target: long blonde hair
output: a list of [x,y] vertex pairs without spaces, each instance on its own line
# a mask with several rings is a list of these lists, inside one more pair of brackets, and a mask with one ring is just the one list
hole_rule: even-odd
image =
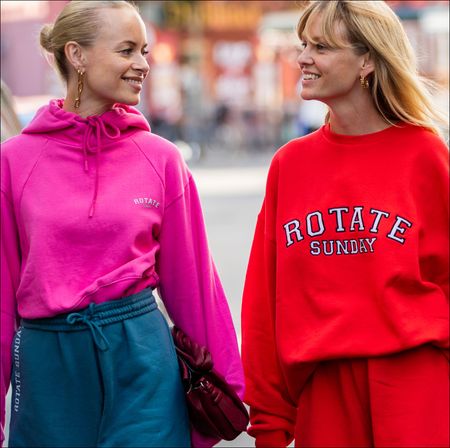
[[65,53],[65,44],[70,41],[76,41],[80,46],[91,47],[97,37],[102,25],[101,18],[97,11],[103,8],[118,8],[131,7],[137,11],[137,7],[132,2],[124,1],[106,1],[72,0],[63,9],[53,24],[47,24],[42,27],[40,34],[40,44],[43,49],[52,55],[53,53],[57,71],[67,83],[69,75]]
[[[319,13],[322,19],[322,34],[327,44],[337,47],[351,46],[359,55],[369,51],[375,65],[374,71],[368,78],[374,103],[378,111],[386,122],[393,125],[397,120],[426,128],[439,135],[443,135],[438,125],[448,126],[448,119],[444,113],[436,110],[430,91],[436,87],[433,82],[419,75],[414,51],[399,19],[389,6],[383,1],[329,0],[331,1],[312,1],[308,3],[298,23],[297,32],[299,37],[308,33],[308,20]],[[336,33],[336,24],[340,22],[346,27],[348,43],[341,41]],[[325,121],[329,121],[329,113]]]

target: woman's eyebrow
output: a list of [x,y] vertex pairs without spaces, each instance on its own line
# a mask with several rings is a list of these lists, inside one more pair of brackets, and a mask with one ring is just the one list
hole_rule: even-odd
[[[136,42],[130,40],[126,40],[121,42],[118,44],[120,45],[124,44],[132,46],[137,46]],[[146,43],[142,46],[145,47],[149,45]]]
[[136,43],[130,40],[126,40],[122,41],[118,44],[122,45],[120,44],[125,44],[135,46],[136,44]]

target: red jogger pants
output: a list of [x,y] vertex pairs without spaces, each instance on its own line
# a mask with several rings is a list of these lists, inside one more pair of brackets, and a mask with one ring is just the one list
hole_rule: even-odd
[[359,447],[403,447],[414,448],[437,447],[449,447],[449,372],[448,351],[441,350],[430,345],[426,345],[397,354],[383,357],[359,359],[335,360],[320,363],[300,397],[295,435],[295,447]]

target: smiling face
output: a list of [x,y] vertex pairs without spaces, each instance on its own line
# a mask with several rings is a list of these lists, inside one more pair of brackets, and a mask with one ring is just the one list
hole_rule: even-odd
[[349,45],[343,24],[336,24],[335,31],[337,41],[342,43],[342,47],[327,43],[327,39],[322,34],[322,20],[320,14],[310,17],[306,28],[300,37],[301,41],[301,52],[298,58],[298,63],[301,70],[301,82],[302,88],[301,95],[303,99],[308,100],[314,99],[322,101],[330,106],[337,101],[352,100],[360,95],[367,94],[361,87],[359,78],[362,73],[366,77],[370,69],[366,64],[368,57],[367,53],[360,55]]
[[131,8],[105,8],[98,11],[103,25],[93,46],[82,49],[83,61],[83,67],[85,71],[85,78],[82,96],[82,104],[84,109],[100,113],[112,107],[115,102],[129,105],[136,105],[139,101],[143,82],[149,71],[149,66],[146,59],[147,53],[147,46],[145,26],[138,14]]

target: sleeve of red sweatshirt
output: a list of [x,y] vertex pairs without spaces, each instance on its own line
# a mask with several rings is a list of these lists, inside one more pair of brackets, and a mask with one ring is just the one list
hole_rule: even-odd
[[[215,367],[235,389],[242,398],[244,386],[242,367],[234,328],[227,301],[209,250],[201,207],[195,183],[188,171],[180,164],[181,175],[171,182],[176,184],[180,179],[184,179],[181,193],[171,198],[174,190],[167,179],[167,194],[169,198],[166,204],[159,238],[160,242],[157,271],[160,278],[159,292],[173,322],[197,342],[205,346],[210,350]],[[195,432],[192,436],[193,447],[211,447],[219,440],[204,437]]]
[[245,402],[250,405],[250,427],[247,433],[256,438],[256,447],[276,447],[287,446],[293,439],[296,416],[296,408],[290,400],[278,357],[275,333],[276,323],[275,297],[276,291],[276,246],[272,221],[275,197],[276,169],[273,164],[269,174],[265,201],[258,218],[245,281],[242,310],[242,356],[246,382]]
[[9,387],[11,372],[11,349],[12,341],[16,327],[16,297],[15,293],[18,285],[20,272],[20,255],[18,237],[12,205],[5,192],[2,189],[1,194],[1,387],[1,440],[4,441],[5,409],[5,398]]
[[[411,188],[414,198],[421,228],[419,240],[419,253],[420,273],[422,280],[438,285],[449,301],[449,275],[450,271],[449,258],[449,151],[447,146],[439,139],[433,135],[427,135],[428,140],[423,143],[425,150],[420,152],[415,162],[413,176],[414,182],[411,182]],[[447,340],[445,348],[449,348]]]

